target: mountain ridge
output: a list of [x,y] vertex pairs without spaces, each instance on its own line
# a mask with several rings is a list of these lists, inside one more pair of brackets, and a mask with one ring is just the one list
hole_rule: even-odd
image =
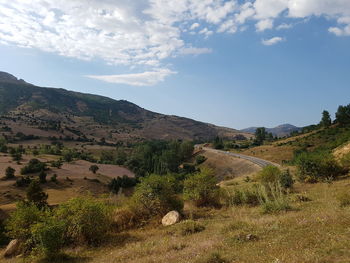
[[75,138],[84,136],[93,139],[99,139],[103,138],[110,141],[144,139],[167,139],[204,140],[212,139],[216,136],[227,138],[232,138],[240,134],[250,137],[251,135],[232,129],[173,115],[166,115],[146,110],[131,102],[124,100],[117,100],[102,96],[54,88],[40,87],[30,84],[6,72],[0,72],[0,112],[2,119],[6,119],[6,125],[15,126],[19,123],[31,131],[35,128],[52,132],[53,136],[71,136]]
[[[291,132],[295,131],[299,131],[303,128],[302,127],[298,127],[294,125],[290,124],[286,123],[288,124],[282,124],[272,128],[266,128],[267,133],[271,133],[275,136],[279,137],[283,137],[289,135],[290,135]],[[239,131],[251,133],[255,133],[256,129],[260,127],[250,127],[248,128],[242,129]]]

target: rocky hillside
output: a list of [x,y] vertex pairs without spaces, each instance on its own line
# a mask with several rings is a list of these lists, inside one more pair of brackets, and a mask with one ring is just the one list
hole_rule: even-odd
[[243,133],[233,129],[223,128],[181,117],[165,115],[146,110],[130,102],[123,100],[114,100],[106,97],[69,91],[62,89],[37,87],[4,72],[0,72],[0,111],[3,131],[21,132],[26,135],[34,135],[44,137],[71,137],[75,139],[92,139],[99,140],[103,138],[107,141],[146,139],[177,139],[208,140],[218,135],[224,137],[233,137]]

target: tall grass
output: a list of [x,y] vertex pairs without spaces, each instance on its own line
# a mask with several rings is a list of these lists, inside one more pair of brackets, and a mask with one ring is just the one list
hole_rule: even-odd
[[258,189],[259,199],[260,204],[263,213],[275,213],[283,211],[286,211],[291,209],[291,207],[289,203],[289,200],[288,191],[287,194],[279,183],[274,183],[276,184],[268,184],[267,186],[263,185],[260,185]]

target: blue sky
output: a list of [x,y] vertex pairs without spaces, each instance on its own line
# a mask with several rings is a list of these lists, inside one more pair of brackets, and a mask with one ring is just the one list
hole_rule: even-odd
[[107,96],[116,99],[125,99],[152,111],[183,116],[228,127],[241,128],[252,126],[272,127],[285,122],[301,126],[318,122],[322,111],[327,108],[333,116],[339,104],[350,104],[350,0],[258,0],[254,1],[192,0],[167,1],[161,0],[139,0],[130,5],[129,1],[91,0],[87,6],[85,1],[14,1],[0,0],[0,71],[6,71],[37,85],[62,88]]

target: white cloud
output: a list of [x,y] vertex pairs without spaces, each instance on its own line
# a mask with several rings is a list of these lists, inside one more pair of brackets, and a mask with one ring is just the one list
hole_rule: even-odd
[[285,40],[284,38],[280,37],[272,37],[274,38],[266,39],[267,40],[263,39],[262,42],[262,44],[268,46],[274,45],[280,42]]
[[196,55],[212,53],[212,49],[208,48],[204,48],[190,47],[185,47],[187,48],[183,48],[180,50],[180,54],[187,55]]
[[280,30],[289,29],[293,27],[293,26],[294,25],[290,24],[283,23],[276,27],[277,30]]
[[350,36],[350,24],[344,27],[345,28],[333,27],[329,28],[328,32],[335,34],[337,36]]
[[255,26],[256,26],[256,31],[260,32],[264,31],[268,29],[272,29],[273,27],[273,20],[271,19],[265,19],[258,21]]
[[193,23],[190,28],[190,30],[193,30],[199,27],[201,25],[198,23]]
[[199,30],[199,34],[201,34],[205,35],[206,38],[213,34],[213,31],[212,31],[207,28],[202,29],[200,32]]
[[150,71],[139,73],[128,74],[110,75],[90,75],[86,76],[86,77],[103,81],[111,83],[131,85],[132,86],[153,86],[160,82],[164,81],[165,78],[170,75],[178,73],[165,68],[163,69],[159,69],[154,71]]

